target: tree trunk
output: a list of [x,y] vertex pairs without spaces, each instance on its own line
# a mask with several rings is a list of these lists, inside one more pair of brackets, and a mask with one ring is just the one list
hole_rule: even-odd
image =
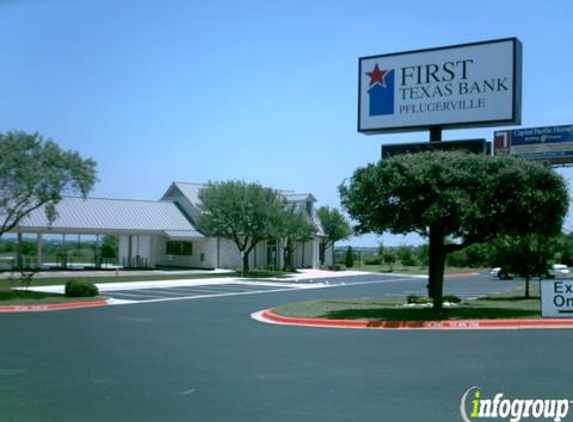
[[293,251],[292,241],[291,240],[287,240],[285,246],[283,250],[283,270],[286,271],[292,271],[293,269],[292,259]]
[[19,271],[23,271],[23,266],[24,268],[23,261],[23,252],[22,237],[22,233],[19,232],[17,235],[17,270]]
[[526,299],[530,298],[529,286],[530,284],[530,279],[529,277],[525,277],[526,288],[525,289],[525,297]]
[[283,247],[283,264],[282,268],[284,272],[288,271],[287,268],[288,254],[286,246],[284,249]]
[[331,249],[332,247],[331,252],[332,260],[331,265],[333,271],[335,267],[335,257],[334,246],[334,242],[332,242]]
[[249,270],[249,252],[243,251],[242,253],[243,257],[242,262],[243,260],[243,275],[247,273]]
[[438,311],[442,310],[444,272],[446,255],[445,250],[445,238],[443,228],[438,226],[430,226],[429,247],[429,271],[428,294],[433,300],[433,310]]

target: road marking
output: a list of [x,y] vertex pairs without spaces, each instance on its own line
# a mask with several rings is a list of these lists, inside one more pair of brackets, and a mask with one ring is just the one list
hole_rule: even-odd
[[[284,289],[257,291],[240,292],[220,293],[210,294],[189,296],[169,298],[148,299],[140,300],[134,302],[129,304],[166,302],[175,301],[179,301],[197,299],[207,298],[224,297],[232,296],[249,295],[269,293],[282,292],[289,291],[293,291],[298,290],[292,288]],[[117,303],[117,305],[121,305],[125,303]],[[109,305],[116,305],[116,303],[112,303]]]
[[[196,299],[215,298],[235,296],[260,294],[282,292],[302,290],[311,288],[315,289],[322,288],[329,288],[350,287],[360,285],[380,284],[401,281],[412,280],[408,278],[398,278],[394,279],[384,279],[380,280],[359,282],[344,284],[319,285],[305,286],[293,284],[287,288],[283,288],[268,290],[262,290],[244,291],[232,292],[212,293],[174,297],[146,299],[125,303],[124,302],[110,303],[110,305],[117,305],[141,303],[155,303],[162,302],[179,301]],[[121,294],[136,297],[137,290],[133,289],[133,294],[109,291],[111,295]],[[256,286],[256,282],[250,284]],[[101,292],[104,294],[107,292]]]

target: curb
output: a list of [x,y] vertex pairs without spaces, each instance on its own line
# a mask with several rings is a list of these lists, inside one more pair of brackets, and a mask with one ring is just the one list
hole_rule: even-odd
[[376,321],[342,320],[285,317],[274,313],[272,309],[267,309],[250,315],[253,319],[263,322],[273,324],[328,328],[378,329],[407,330],[461,330],[465,329],[478,330],[536,329],[548,329],[573,328],[573,320],[555,319],[510,319],[488,320],[424,321]]
[[481,275],[479,272],[468,272],[464,273],[456,273],[444,274],[444,277],[446,278],[450,278],[469,277],[477,276]]
[[20,305],[0,306],[0,313],[19,312],[35,312],[50,311],[74,309],[85,308],[99,307],[108,305],[108,300],[99,300],[101,301],[81,302],[76,302],[53,304],[40,304],[36,305],[32,304],[28,305]]

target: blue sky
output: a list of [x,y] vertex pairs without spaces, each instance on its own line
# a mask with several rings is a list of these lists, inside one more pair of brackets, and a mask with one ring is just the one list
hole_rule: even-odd
[[[337,186],[357,168],[379,159],[381,143],[428,140],[428,133],[366,136],[356,132],[358,57],[516,36],[523,42],[523,127],[573,124],[573,91],[571,64],[573,2],[568,0],[528,1],[335,1],[308,1],[38,0],[0,0],[0,132],[15,130],[37,132],[98,161],[99,180],[92,196],[157,199],[174,180],[201,182],[237,179],[259,182],[265,186],[313,193],[322,205],[339,207]],[[492,138],[495,128],[445,131],[443,139]],[[372,235],[351,241],[356,245],[376,245],[378,240]],[[387,236],[383,242],[392,245],[404,241],[401,237]],[[560,170],[569,180],[571,171]],[[565,229],[573,230],[570,220]]]

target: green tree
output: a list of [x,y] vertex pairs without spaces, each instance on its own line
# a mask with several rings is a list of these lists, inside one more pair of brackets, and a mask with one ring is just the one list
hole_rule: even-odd
[[241,181],[228,181],[215,183],[209,182],[198,194],[202,213],[197,225],[199,230],[207,235],[230,239],[235,243],[242,257],[244,271],[249,271],[249,255],[259,242],[280,237],[281,218],[284,214],[285,203],[278,193],[272,189],[264,187],[257,183],[249,183]]
[[103,236],[102,242],[100,248],[101,259],[105,260],[108,264],[111,259],[114,263],[118,256],[118,241],[116,236],[105,235],[107,236]]
[[284,270],[293,270],[293,256],[296,250],[305,242],[311,240],[316,233],[316,227],[306,219],[305,215],[292,207],[287,205],[283,210],[276,233],[279,239],[284,242],[283,254]]
[[472,247],[470,245],[468,248],[453,252],[453,253],[448,254],[446,262],[448,266],[457,267],[461,267],[468,266],[468,261],[467,250]]
[[409,246],[403,245],[398,248],[396,253],[400,261],[403,266],[414,266],[418,265],[418,261],[415,253],[413,248]]
[[500,235],[559,234],[568,206],[568,195],[564,179],[547,165],[508,157],[494,157],[456,152],[432,152],[400,155],[356,170],[349,182],[339,187],[342,203],[352,218],[359,222],[354,230],[360,233],[374,232],[380,234],[386,231],[402,234],[415,232],[429,239],[429,295],[433,298],[434,310],[441,310],[443,293],[444,266],[447,255],[473,244],[489,241]]
[[470,267],[482,267],[487,265],[488,261],[488,244],[474,244],[465,249],[467,261],[464,265]]
[[416,250],[417,260],[420,266],[425,267],[429,266],[429,246],[428,244],[424,244],[419,246],[418,246]]
[[382,241],[381,240],[378,244],[377,253],[378,257],[382,258],[383,257],[386,250]]
[[383,258],[383,262],[388,265],[388,269],[393,272],[393,266],[396,261],[396,255],[393,250],[387,248],[384,252]]
[[528,235],[516,237],[503,236],[490,243],[490,252],[496,265],[501,267],[502,271],[514,274],[524,278],[526,283],[525,298],[530,298],[529,286],[531,277],[544,277],[547,275],[555,256],[558,241],[558,237],[550,237],[543,235]]
[[28,134],[24,132],[19,131],[0,134],[0,236],[16,227],[23,218],[36,209],[43,207],[50,222],[54,221],[57,216],[56,206],[64,194],[80,194],[85,198],[96,182],[96,164],[94,160],[81,158],[77,152],[63,150],[54,142],[50,140],[45,140],[38,134]]
[[346,268],[353,268],[354,266],[354,252],[351,246],[348,246],[346,250],[345,257],[345,264]]
[[569,266],[573,266],[573,233],[565,233],[561,235],[561,240],[558,245],[558,250],[560,258],[560,262]]
[[335,208],[332,209],[327,206],[322,206],[316,211],[324,231],[326,237],[325,242],[325,249],[331,248],[332,256],[332,264],[334,267],[335,261],[334,244],[338,241],[347,239],[352,235],[352,231],[350,225],[341,213]]

